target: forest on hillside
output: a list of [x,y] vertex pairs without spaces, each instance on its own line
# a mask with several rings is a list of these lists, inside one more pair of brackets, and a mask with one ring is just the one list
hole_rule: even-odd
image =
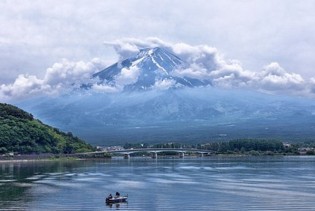
[[11,152],[22,154],[42,153],[65,154],[91,151],[95,148],[76,137],[70,132],[66,133],[44,124],[39,120],[35,119],[32,115],[12,105],[0,103],[0,154],[3,154]]

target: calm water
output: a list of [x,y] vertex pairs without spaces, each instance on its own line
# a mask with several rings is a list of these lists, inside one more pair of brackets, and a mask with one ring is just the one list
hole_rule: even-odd
[[[15,163],[0,163],[0,210],[315,210],[315,157],[269,157],[223,158],[210,158],[158,159],[157,160],[134,158],[130,160],[117,159],[110,161],[90,161]],[[116,191],[129,195],[128,202],[115,205],[111,207],[104,203],[105,196]]]

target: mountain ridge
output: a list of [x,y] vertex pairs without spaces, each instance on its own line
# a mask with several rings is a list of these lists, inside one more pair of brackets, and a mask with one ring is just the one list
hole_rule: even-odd
[[154,88],[160,88],[165,89],[183,87],[194,87],[207,85],[207,83],[197,79],[186,77],[179,77],[173,74],[175,70],[187,67],[187,63],[175,55],[158,46],[154,48],[149,48],[141,49],[136,55],[123,60],[112,65],[97,73],[93,74],[93,77],[99,79],[101,84],[107,84],[112,86],[119,85],[122,78],[123,78],[123,74],[127,75],[126,71],[131,70],[128,74],[134,76],[134,80],[130,83],[122,84],[125,85],[124,90],[146,90]]
[[112,143],[123,144],[127,142],[135,142],[144,141],[153,143],[163,141],[203,142],[219,140],[228,140],[236,138],[277,138],[287,140],[295,140],[313,138],[315,134],[314,126],[315,104],[312,100],[297,100],[291,97],[279,96],[271,96],[266,94],[241,90],[220,90],[210,87],[206,88],[192,88],[157,91],[153,90],[144,92],[128,92],[111,94],[97,93],[91,93],[84,95],[80,93],[54,98],[37,99],[21,106],[50,124],[67,131],[73,131],[81,137],[95,145],[99,145]]

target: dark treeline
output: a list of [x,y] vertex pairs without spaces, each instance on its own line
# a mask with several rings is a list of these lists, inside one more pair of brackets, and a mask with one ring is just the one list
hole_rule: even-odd
[[239,139],[235,140],[220,142],[214,142],[202,144],[190,144],[170,143],[152,144],[150,145],[145,143],[139,144],[141,143],[134,144],[128,143],[124,145],[124,149],[137,148],[187,148],[208,150],[215,154],[246,154],[257,155],[262,154],[266,155],[279,154],[300,154],[299,149],[302,147],[309,147],[311,151],[315,145],[315,142],[308,142],[289,144],[285,144],[279,140],[274,140],[252,139]]
[[283,152],[285,148],[283,143],[281,141],[273,140],[265,140],[245,139],[237,139],[239,140],[234,140],[226,142],[218,142],[201,145],[201,148],[221,153],[234,152],[246,152],[253,151],[264,152],[268,151],[273,152]]

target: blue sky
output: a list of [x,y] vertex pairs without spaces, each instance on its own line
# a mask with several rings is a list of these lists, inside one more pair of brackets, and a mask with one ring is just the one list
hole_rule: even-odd
[[139,47],[132,39],[127,42],[125,38],[132,38],[138,40],[145,40],[149,37],[155,37],[161,40],[162,44],[174,46],[179,43],[183,43],[193,47],[200,46],[214,47],[224,61],[235,60],[242,70],[261,75],[267,68],[286,76],[286,80],[296,80],[299,90],[304,86],[308,86],[311,91],[315,82],[315,62],[314,58],[315,50],[315,1],[311,0],[296,1],[292,0],[218,0],[170,1],[162,0],[140,1],[136,0],[122,1],[74,0],[57,1],[23,0],[2,0],[0,4],[0,84],[2,92],[10,92],[11,95],[25,92],[24,87],[28,87],[27,92],[38,88],[33,83],[41,84],[41,89],[49,89],[43,81],[45,77],[51,81],[68,79],[69,75],[61,77],[65,68],[76,69],[69,76],[78,78],[80,73],[87,77],[90,68],[99,69],[117,60],[118,56],[109,44],[133,45]]

